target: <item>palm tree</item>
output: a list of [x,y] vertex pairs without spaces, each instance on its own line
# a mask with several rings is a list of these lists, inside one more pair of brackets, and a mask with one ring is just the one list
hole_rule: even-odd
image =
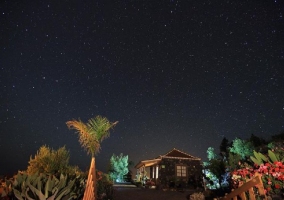
[[117,121],[113,123],[111,122],[106,118],[101,116],[97,116],[94,118],[89,119],[87,123],[82,122],[79,118],[79,120],[72,119],[74,120],[68,121],[66,123],[68,128],[76,130],[79,136],[79,141],[81,145],[87,152],[87,154],[91,154],[92,158],[91,163],[91,167],[93,162],[94,169],[90,169],[90,173],[92,170],[93,180],[94,193],[96,196],[96,173],[95,160],[95,156],[99,151],[101,147],[101,143],[104,139],[108,138],[110,134],[110,130],[119,122]]

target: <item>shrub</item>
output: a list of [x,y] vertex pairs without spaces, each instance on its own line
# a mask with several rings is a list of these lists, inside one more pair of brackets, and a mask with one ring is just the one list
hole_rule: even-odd
[[96,187],[97,185],[97,192],[98,200],[112,200],[113,198],[113,183],[108,174],[102,173],[104,172],[97,171],[97,182]]
[[128,169],[128,156],[123,156],[123,154],[120,154],[120,156],[117,156],[113,154],[113,155],[110,160],[110,165],[109,174],[111,178],[113,181],[122,182],[124,181],[124,175],[126,175],[127,174],[129,170]]
[[142,182],[135,182],[134,185],[135,183],[136,187],[142,187]]
[[9,200],[12,194],[12,180],[8,180],[6,179],[4,180],[0,180],[0,200]]
[[64,173],[68,170],[69,156],[69,151],[66,150],[65,146],[58,149],[59,150],[54,150],[44,145],[43,146],[42,145],[34,158],[30,157],[29,165],[27,169],[27,173],[31,174],[42,173],[53,174],[51,175]]

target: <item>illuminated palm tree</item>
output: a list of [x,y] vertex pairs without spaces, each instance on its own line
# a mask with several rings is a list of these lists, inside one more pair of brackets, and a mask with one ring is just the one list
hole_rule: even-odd
[[94,118],[89,119],[87,123],[82,122],[79,118],[79,120],[75,120],[67,121],[66,123],[68,128],[76,130],[79,136],[79,141],[82,147],[86,150],[88,154],[91,154],[92,158],[91,165],[92,167],[92,162],[94,167],[93,171],[91,168],[90,173],[92,170],[93,181],[94,193],[96,196],[96,175],[95,160],[95,156],[99,151],[101,147],[101,143],[104,139],[108,138],[110,134],[110,130],[119,122],[117,121],[113,123],[111,122],[106,118],[101,116],[97,116]]

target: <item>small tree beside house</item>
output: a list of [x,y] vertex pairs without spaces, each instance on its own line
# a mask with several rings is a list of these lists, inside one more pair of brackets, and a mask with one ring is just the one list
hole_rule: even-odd
[[124,156],[121,152],[120,156],[116,156],[114,153],[110,160],[110,167],[109,174],[112,180],[116,182],[124,182],[124,175],[125,175],[129,172],[128,167],[128,155]]

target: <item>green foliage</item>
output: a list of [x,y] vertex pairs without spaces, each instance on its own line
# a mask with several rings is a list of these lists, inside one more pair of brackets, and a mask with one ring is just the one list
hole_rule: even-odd
[[129,170],[128,169],[128,156],[123,156],[122,152],[120,155],[121,156],[115,156],[114,153],[110,160],[110,167],[109,174],[112,180],[115,181],[122,182],[123,180],[123,176],[127,174]]
[[268,144],[268,148],[274,152],[280,157],[278,158],[283,158],[284,160],[284,142],[281,140],[277,140],[279,141],[273,141]]
[[209,147],[207,151],[207,157],[209,161],[213,159],[216,159],[217,158],[217,154],[214,152],[214,148],[213,147]]
[[241,159],[241,156],[230,152],[229,155],[228,161],[228,165],[230,170],[234,170],[239,168],[239,163]]
[[78,120],[67,121],[66,123],[69,129],[75,129],[79,136],[79,141],[81,145],[87,152],[87,153],[92,155],[92,157],[99,152],[100,148],[100,143],[110,135],[110,129],[111,129],[119,122],[113,122],[115,123],[110,122],[107,118],[101,116],[97,116],[94,118],[89,119],[87,123],[83,123],[80,119]]
[[[110,131],[118,122],[119,121],[113,122],[115,123],[110,122],[107,118],[99,116],[97,116],[94,118],[89,119],[87,123],[83,123],[79,118],[79,120],[75,120],[67,121],[66,124],[69,129],[75,129],[79,136],[79,141],[82,147],[86,150],[88,154],[91,154],[93,160],[94,158],[95,160],[95,156],[99,151],[101,147],[101,142],[105,139],[110,136]],[[97,194],[96,179],[96,175],[92,178],[96,181],[93,182],[94,186],[94,191],[96,197]],[[96,171],[96,167],[94,164],[94,171]]]
[[255,164],[259,165],[263,164],[263,161],[266,162],[268,161],[268,158],[262,154],[258,152],[254,151],[253,152],[254,156],[250,156],[251,159]]
[[226,163],[221,159],[211,159],[207,164],[206,168],[207,172],[206,175],[207,179],[209,179],[211,183],[211,187],[219,188],[222,186],[223,176],[226,172]]
[[61,174],[59,180],[54,176],[43,174],[30,174],[19,172],[16,176],[13,183],[13,192],[16,198],[20,200],[24,200],[26,199],[30,200],[34,199],[41,200],[64,200],[77,198],[83,195],[84,189],[84,178],[80,177],[74,177],[72,178]]
[[224,160],[222,159],[218,159],[218,158],[214,151],[214,148],[210,147],[209,147],[207,151],[207,156],[209,161],[203,163],[205,171],[205,179],[208,180],[206,186],[211,189],[216,189],[221,187],[222,185],[223,176],[226,172],[226,164]]
[[226,171],[226,166],[224,162],[222,160],[218,159],[214,159],[210,161],[210,166],[209,164],[208,168],[216,177],[221,177]]
[[254,157],[252,156],[250,157],[251,159],[254,163],[255,164],[259,165],[269,162],[271,164],[272,164],[276,162],[283,162],[284,160],[284,159],[281,160],[278,154],[270,150],[268,150],[268,156],[264,155],[261,153],[254,151]]
[[249,158],[253,153],[253,149],[254,149],[252,144],[251,143],[251,142],[239,139],[240,138],[236,138],[233,142],[231,149],[230,147],[230,152],[235,154],[240,155],[241,159],[245,160],[248,156]]
[[279,158],[277,155],[278,154],[276,154],[270,150],[268,151],[268,155],[270,159],[272,162],[273,163],[281,160]]
[[54,174],[61,173],[65,173],[69,166],[68,167],[69,159],[69,151],[66,150],[65,146],[58,149],[59,150],[54,150],[44,145],[43,146],[42,145],[34,158],[30,157],[29,165],[27,169],[28,174],[43,173]]
[[267,143],[269,144],[267,145],[269,149],[274,149],[276,146],[274,142],[269,142],[271,143]]

